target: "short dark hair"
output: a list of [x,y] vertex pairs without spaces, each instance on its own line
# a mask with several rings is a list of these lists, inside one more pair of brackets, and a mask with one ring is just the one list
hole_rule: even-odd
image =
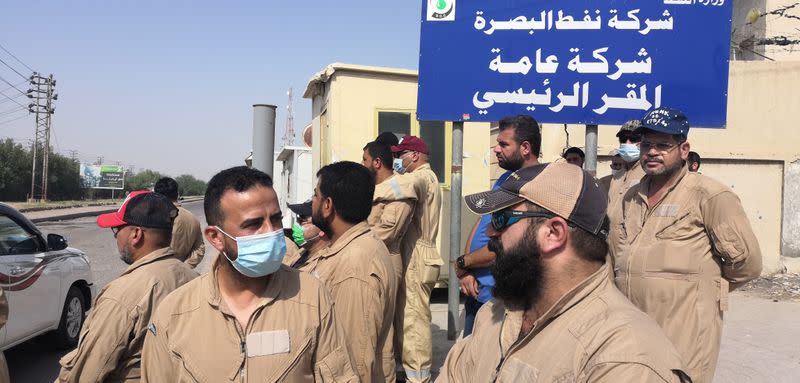
[[327,165],[321,168],[317,173],[319,180],[319,192],[323,198],[328,197],[332,199],[336,214],[348,223],[354,224],[366,220],[370,213],[372,206],[372,201],[375,187],[373,175],[367,168],[354,162],[343,161]]
[[179,186],[177,182],[173,179],[169,177],[162,177],[155,183],[154,188],[154,192],[161,194],[169,198],[174,201],[178,200],[179,192]]
[[701,163],[701,159],[700,155],[696,152],[692,151],[690,151],[687,158],[687,162],[692,163],[697,163],[699,168]]
[[154,244],[157,246],[162,247],[166,247],[170,246],[172,237],[172,231],[156,229],[149,228],[145,228],[145,232],[155,233]]
[[394,133],[390,132],[387,131],[380,134],[376,137],[375,142],[381,143],[388,146],[394,146],[399,144],[399,138]]
[[237,166],[221,171],[212,177],[207,186],[204,198],[204,211],[208,225],[220,225],[224,220],[224,215],[220,207],[220,201],[223,194],[228,190],[233,190],[237,192],[243,192],[248,190],[255,186],[262,186],[272,188],[273,184],[272,178],[267,174],[261,171],[243,166]]
[[367,144],[363,149],[366,150],[373,159],[380,159],[383,164],[383,166],[392,169],[393,155],[389,145],[386,145],[376,140]]
[[581,159],[585,159],[585,154],[580,148],[576,147],[570,147],[563,153],[562,157],[565,158],[569,154],[573,153],[579,155]]
[[538,122],[533,117],[526,115],[517,115],[503,118],[499,123],[499,130],[503,131],[509,128],[514,128],[514,138],[518,145],[526,141],[529,142],[533,150],[534,155],[539,156],[541,148],[541,135]]

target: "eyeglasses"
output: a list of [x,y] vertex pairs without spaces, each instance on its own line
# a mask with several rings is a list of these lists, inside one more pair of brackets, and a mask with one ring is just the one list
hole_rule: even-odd
[[408,151],[404,151],[397,153],[396,153],[394,158],[401,158],[405,155],[409,153],[413,153],[413,151],[407,150]]
[[637,143],[641,141],[641,137],[640,135],[632,134],[623,134],[618,137],[619,141],[619,143],[626,143],[629,141],[633,143]]
[[111,228],[114,238],[116,238],[118,234],[121,230],[130,225],[120,225],[122,226],[113,227]]
[[493,229],[498,232],[505,230],[508,227],[516,223],[525,218],[552,218],[556,216],[552,213],[538,212],[531,212],[512,210],[501,211],[492,213],[491,222]]
[[678,146],[679,144],[667,142],[660,142],[656,143],[647,141],[642,141],[640,144],[640,149],[645,152],[651,149],[651,148],[655,148],[656,150],[661,152],[666,153],[670,151],[674,148]]

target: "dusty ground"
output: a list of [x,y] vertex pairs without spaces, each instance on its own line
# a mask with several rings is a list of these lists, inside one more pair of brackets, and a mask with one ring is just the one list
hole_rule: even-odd
[[738,291],[746,295],[758,297],[774,301],[774,302],[783,301],[800,302],[800,274],[785,273],[787,274],[777,274],[773,276],[759,278],[752,281],[741,287]]

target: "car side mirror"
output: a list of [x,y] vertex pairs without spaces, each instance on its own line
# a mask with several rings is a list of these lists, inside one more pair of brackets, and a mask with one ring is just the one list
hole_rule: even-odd
[[62,250],[67,248],[67,240],[63,236],[56,234],[48,234],[47,239],[47,244],[49,249],[53,251],[58,250]]

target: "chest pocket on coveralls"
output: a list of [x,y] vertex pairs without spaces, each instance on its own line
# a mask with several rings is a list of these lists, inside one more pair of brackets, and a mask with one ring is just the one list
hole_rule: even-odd
[[698,226],[693,214],[689,212],[679,212],[672,209],[667,209],[659,215],[657,210],[650,220],[664,220],[659,224],[660,229],[655,236],[653,250],[646,255],[647,259],[645,266],[645,272],[662,272],[682,274],[695,274],[700,272],[701,267],[702,255],[692,251],[691,245],[692,239],[696,234],[704,231]]

